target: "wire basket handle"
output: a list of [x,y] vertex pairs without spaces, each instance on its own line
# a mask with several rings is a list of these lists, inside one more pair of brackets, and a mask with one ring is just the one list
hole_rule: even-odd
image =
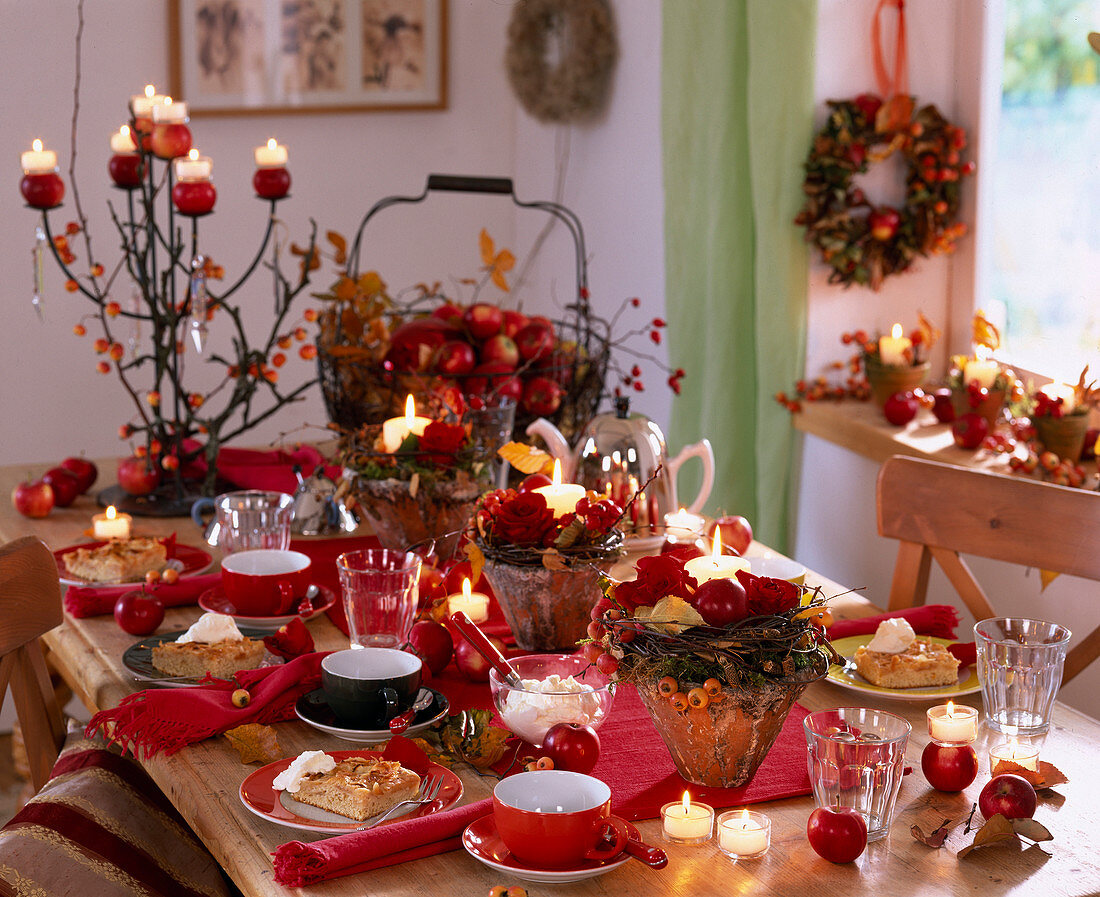
[[364,231],[371,219],[383,210],[395,205],[421,203],[432,191],[509,195],[517,207],[545,212],[563,223],[569,231],[574,242],[577,290],[575,309],[581,316],[589,317],[587,261],[583,229],[576,214],[561,204],[550,201],[522,201],[516,197],[512,179],[508,178],[433,174],[429,174],[424,191],[415,196],[390,196],[376,202],[365,215],[357,231],[348,259],[348,275],[354,279],[359,276],[360,253]]

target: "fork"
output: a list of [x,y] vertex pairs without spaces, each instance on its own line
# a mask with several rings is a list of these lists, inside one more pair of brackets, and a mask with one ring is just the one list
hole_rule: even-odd
[[403,801],[395,805],[380,815],[357,827],[355,831],[360,831],[373,828],[392,816],[395,812],[404,807],[428,803],[436,799],[443,783],[443,774],[432,777],[426,775],[415,798]]

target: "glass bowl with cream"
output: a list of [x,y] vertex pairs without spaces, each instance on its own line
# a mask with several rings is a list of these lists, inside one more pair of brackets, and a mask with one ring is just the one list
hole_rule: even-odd
[[536,747],[540,747],[547,732],[552,726],[562,722],[582,724],[598,729],[610,712],[614,696],[615,684],[580,655],[544,654],[509,658],[509,662],[522,680],[522,687],[515,688],[505,683],[495,669],[490,671],[490,685],[495,707],[505,726],[517,735]]

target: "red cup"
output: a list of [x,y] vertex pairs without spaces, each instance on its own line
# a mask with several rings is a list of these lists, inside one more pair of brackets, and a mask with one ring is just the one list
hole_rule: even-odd
[[304,596],[311,582],[310,558],[303,553],[289,550],[258,549],[239,552],[227,556],[221,563],[223,591],[240,616],[277,616],[289,613],[297,600]]
[[504,843],[517,860],[534,868],[552,870],[577,868],[587,861],[609,860],[625,849],[629,836],[626,821],[610,813],[611,791],[605,783],[588,775],[561,770],[546,770],[520,773],[501,780],[494,789],[493,801],[496,826]]

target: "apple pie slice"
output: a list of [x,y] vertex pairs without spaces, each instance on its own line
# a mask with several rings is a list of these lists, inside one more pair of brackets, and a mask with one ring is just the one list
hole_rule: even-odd
[[400,802],[414,798],[420,788],[420,779],[417,774],[401,766],[400,762],[358,757],[352,757],[338,762],[332,770],[322,773],[309,773],[299,783],[299,791],[293,795],[298,801],[356,820],[362,821],[384,812]]
[[134,582],[142,580],[148,572],[161,572],[167,564],[167,550],[161,541],[148,538],[134,538],[125,540],[113,540],[93,548],[77,548],[61,556],[68,572],[76,578],[95,583]]

